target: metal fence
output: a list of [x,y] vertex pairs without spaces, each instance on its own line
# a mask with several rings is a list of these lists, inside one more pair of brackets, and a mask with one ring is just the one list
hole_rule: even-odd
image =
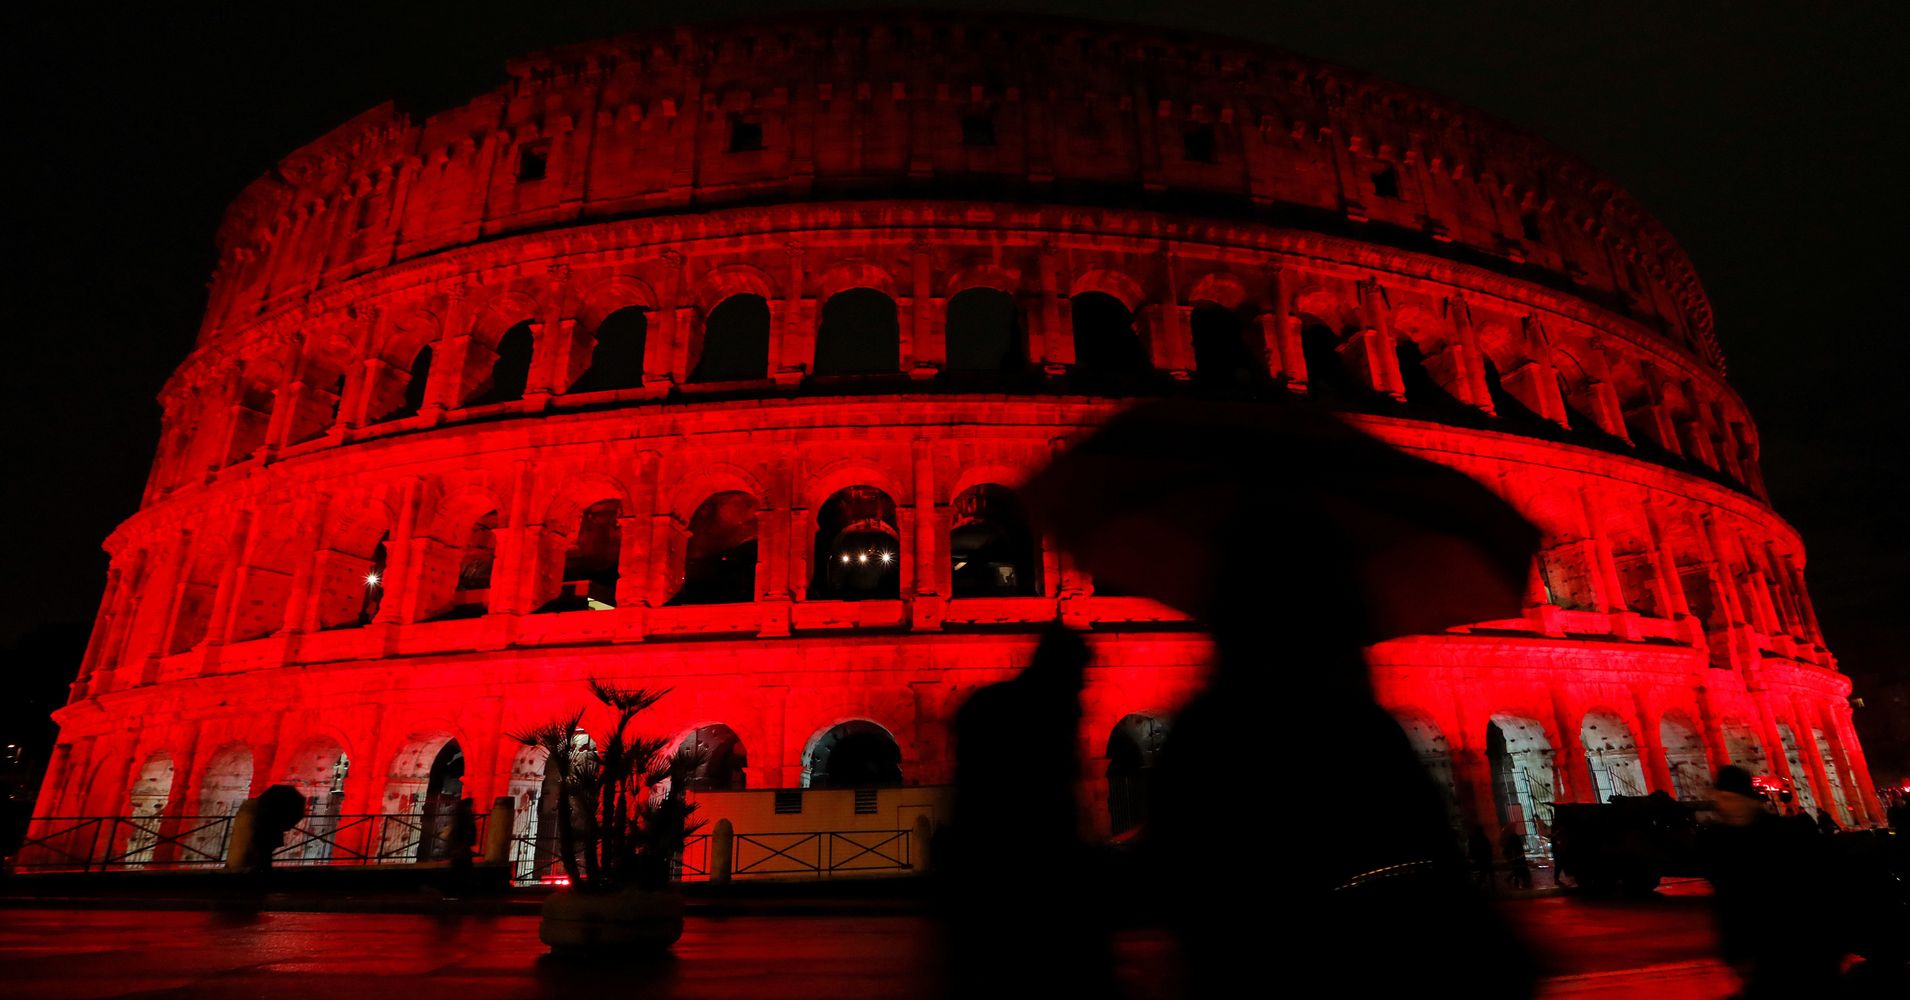
[[[15,862],[16,870],[31,872],[212,869],[224,867],[230,845],[233,817],[119,817],[53,817],[34,820]],[[727,865],[717,865],[718,838],[706,831],[689,836],[674,868],[681,881],[705,881],[725,867],[732,878],[815,878],[913,871],[911,830],[738,833],[729,838]],[[409,814],[309,815],[288,832],[272,857],[276,866],[362,866],[448,861],[452,852],[450,815]],[[509,860],[512,882],[522,885],[566,880],[555,843],[527,835],[512,837]],[[482,846],[489,815],[474,815],[478,844]]]
[[98,816],[94,817],[43,817],[32,822],[15,861],[17,871],[98,871],[211,868],[224,866],[232,823],[232,816]]

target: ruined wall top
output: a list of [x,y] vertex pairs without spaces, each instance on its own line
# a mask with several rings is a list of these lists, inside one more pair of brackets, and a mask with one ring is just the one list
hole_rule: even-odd
[[389,104],[368,111],[290,155],[236,198],[223,223],[202,342],[220,338],[331,284],[443,249],[553,225],[752,203],[900,197],[1121,206],[1264,221],[1455,258],[1577,294],[1652,327],[1721,372],[1710,307],[1689,261],[1668,232],[1610,180],[1544,142],[1449,101],[1361,73],[1244,42],[1130,26],[993,15],[863,14],[661,29],[512,60],[504,85],[463,105],[419,119]]

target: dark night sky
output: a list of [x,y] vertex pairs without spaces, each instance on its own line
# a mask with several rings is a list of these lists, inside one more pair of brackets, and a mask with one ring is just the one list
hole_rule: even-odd
[[[1714,300],[1732,379],[1758,419],[1775,506],[1802,530],[1811,554],[1809,579],[1834,650],[1858,678],[1899,672],[1897,612],[1910,603],[1905,373],[1910,367],[1901,284],[1906,213],[1906,16],[1901,5],[1684,2],[1570,4],[1377,2],[1265,3],[1024,0],[935,6],[1018,9],[1142,21],[1251,38],[1426,88],[1526,127],[1606,170],[1661,217],[1689,250]],[[191,4],[69,4],[37,11],[10,3],[0,23],[19,82],[9,89],[6,279],[5,472],[0,498],[13,541],[0,583],[0,644],[49,622],[90,622],[106,569],[99,541],[135,508],[157,435],[156,390],[191,346],[212,261],[212,234],[224,204],[283,155],[386,97],[428,108],[474,95],[497,81],[507,56],[676,20],[820,6],[703,0],[695,5],[518,3],[401,4],[249,3],[212,15]]]

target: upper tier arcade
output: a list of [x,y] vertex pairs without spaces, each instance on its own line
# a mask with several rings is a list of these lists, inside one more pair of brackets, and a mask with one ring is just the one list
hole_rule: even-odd
[[289,157],[236,200],[224,223],[201,343],[243,336],[254,323],[353,277],[452,248],[556,225],[733,205],[903,197],[1129,207],[1254,221],[1400,247],[1470,263],[1572,294],[1645,326],[1714,371],[1723,369],[1708,305],[1690,264],[1669,234],[1613,183],[1553,147],[1449,101],[1353,71],[1233,40],[1061,20],[892,14],[660,30],[515,60],[502,88],[420,121],[388,104],[367,112]]

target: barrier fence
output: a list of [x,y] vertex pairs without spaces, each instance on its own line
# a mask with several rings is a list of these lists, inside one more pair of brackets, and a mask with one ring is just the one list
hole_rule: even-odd
[[[35,819],[12,866],[19,872],[91,872],[225,868],[231,849],[232,817],[51,817]],[[821,878],[914,871],[912,830],[714,833],[700,832],[689,836],[675,867],[681,881],[703,881],[715,878]],[[450,815],[398,814],[320,815],[302,819],[273,853],[274,866],[359,866],[447,862],[453,853]],[[557,883],[567,879],[554,837],[518,834],[508,840],[510,875],[517,884]],[[476,814],[476,846],[482,849],[490,816]]]

